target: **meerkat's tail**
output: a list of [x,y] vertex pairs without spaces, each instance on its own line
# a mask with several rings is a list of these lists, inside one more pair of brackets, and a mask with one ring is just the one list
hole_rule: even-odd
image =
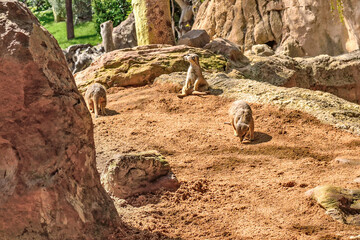
[[230,122],[224,122],[224,124],[228,125],[232,125],[231,124]]
[[192,95],[206,95],[210,93],[209,91],[202,92],[198,91],[194,91],[193,90]]

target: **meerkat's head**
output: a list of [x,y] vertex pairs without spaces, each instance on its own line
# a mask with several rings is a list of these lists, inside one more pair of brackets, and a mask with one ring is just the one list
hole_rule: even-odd
[[110,31],[112,34],[113,27],[113,23],[110,19],[109,21],[104,22],[100,24],[100,27],[101,33],[105,33],[106,31]]
[[199,56],[196,54],[190,53],[186,55],[185,54],[184,59],[189,62],[191,63],[189,64],[194,64],[200,66],[199,61]]
[[249,126],[248,124],[240,123],[236,125],[236,131],[238,135],[239,139],[240,137],[240,142],[243,142],[244,139],[249,130]]

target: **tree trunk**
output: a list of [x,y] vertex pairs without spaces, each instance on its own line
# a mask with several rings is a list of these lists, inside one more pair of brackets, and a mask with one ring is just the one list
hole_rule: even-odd
[[67,34],[67,39],[69,40],[74,38],[74,30],[73,17],[72,4],[72,0],[66,0],[66,13],[67,19],[66,17]]
[[170,9],[170,0],[132,0],[133,12],[134,12],[138,45],[159,44],[169,44],[174,45],[175,41],[172,29]]

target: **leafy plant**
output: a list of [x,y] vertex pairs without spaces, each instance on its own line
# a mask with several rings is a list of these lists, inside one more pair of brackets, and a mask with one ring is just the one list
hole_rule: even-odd
[[38,12],[46,10],[50,8],[51,8],[51,6],[48,1],[49,0],[20,0],[23,2],[29,7],[32,12]]
[[109,20],[113,21],[113,25],[116,26],[120,24],[130,13],[132,9],[131,6],[131,1],[129,0],[93,0],[92,3],[93,10],[94,12],[93,19],[96,24],[96,30],[99,34],[100,32],[100,24]]

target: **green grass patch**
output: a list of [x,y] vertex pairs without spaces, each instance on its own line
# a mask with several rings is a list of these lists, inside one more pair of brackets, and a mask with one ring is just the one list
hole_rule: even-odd
[[101,37],[96,31],[96,24],[93,22],[87,22],[80,24],[74,26],[75,38],[67,41],[66,22],[60,22],[58,23],[54,22],[53,14],[51,10],[47,10],[45,11],[39,12],[35,14],[39,20],[42,25],[53,35],[58,42],[61,48],[63,49],[75,44],[87,44],[96,45],[101,42]]

